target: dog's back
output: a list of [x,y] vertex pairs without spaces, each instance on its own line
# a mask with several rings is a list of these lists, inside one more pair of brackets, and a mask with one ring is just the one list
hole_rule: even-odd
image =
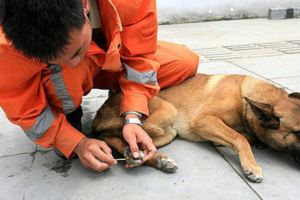
[[[253,80],[253,78],[241,75],[213,75],[197,74],[196,76],[186,81],[180,85],[170,88],[161,91],[158,96],[170,103],[178,110],[178,113],[174,127],[182,138],[190,137],[189,135],[192,131],[189,126],[193,117],[201,115],[214,115],[219,117],[229,126],[239,131],[244,131],[243,127],[242,118],[243,111],[242,106],[243,97],[241,85],[247,79]],[[197,139],[201,141],[201,138]]]

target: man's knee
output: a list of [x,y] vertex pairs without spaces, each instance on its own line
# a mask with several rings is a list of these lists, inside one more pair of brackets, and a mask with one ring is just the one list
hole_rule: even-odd
[[160,42],[159,60],[160,59],[163,61],[161,67],[158,72],[158,79],[159,85],[163,88],[173,86],[181,83],[188,78],[194,76],[197,72],[199,61],[199,56],[195,52],[183,45],[179,45],[174,43],[164,42]]
[[176,63],[177,69],[177,70],[181,72],[181,75],[185,76],[187,78],[192,76],[196,74],[197,72],[198,67],[199,63],[199,55],[194,52],[190,50],[189,51],[188,55],[187,55],[183,57],[178,59]]
[[199,59],[200,59],[199,55],[194,52],[191,52],[190,57],[190,58],[187,62],[187,66],[189,70],[190,74],[191,75],[195,75],[197,72],[199,64]]

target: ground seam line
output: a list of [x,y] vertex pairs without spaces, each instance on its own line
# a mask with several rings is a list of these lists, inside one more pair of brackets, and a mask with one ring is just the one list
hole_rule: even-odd
[[8,155],[0,156],[0,159],[3,158],[13,157],[16,156],[29,154],[30,155],[35,152],[24,152],[22,153]]
[[240,68],[242,68],[242,69],[252,73],[260,77],[273,83],[274,84],[276,84],[282,88],[284,88],[292,92],[295,92],[290,89],[274,81],[259,74],[255,72],[251,71],[246,68],[245,68],[242,66],[238,64],[234,63],[234,61],[230,60],[226,60],[227,62]]
[[214,148],[229,165],[240,177],[246,184],[256,195],[260,200],[264,200],[263,199],[259,194],[248,182],[244,176],[239,173],[229,161],[215,146],[213,146]]

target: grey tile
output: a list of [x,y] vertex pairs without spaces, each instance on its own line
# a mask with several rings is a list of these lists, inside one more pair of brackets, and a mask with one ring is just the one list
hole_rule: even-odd
[[[272,81],[273,81],[281,85],[282,85],[287,88],[291,91],[296,92],[300,92],[300,76],[295,76],[297,77],[288,77],[284,78],[272,79]],[[299,68],[300,70],[300,67]]]
[[284,77],[293,76],[300,76],[300,56],[299,54],[296,54],[292,55],[286,55],[271,57],[247,58],[249,59],[237,59],[231,60],[231,63],[235,64],[244,68],[252,72],[260,75],[269,79]]
[[211,61],[213,62],[200,63],[198,70],[198,73],[213,74],[237,74],[248,75],[259,78],[258,76],[251,72],[241,68],[233,64],[226,61]]
[[[253,147],[253,152],[257,162],[263,169],[264,178],[262,183],[249,183],[259,194],[263,199],[269,199],[280,200],[284,199],[289,200],[295,200],[299,198],[300,182],[300,176],[299,172],[300,168],[300,165],[295,162],[289,154],[275,151],[269,148],[257,148]],[[230,149],[223,147],[218,148],[241,175],[243,176],[238,157]]]
[[98,110],[107,98],[108,96],[108,92],[107,90],[103,90],[93,89],[88,95],[83,98],[82,107],[84,115],[83,116],[82,120],[83,132],[89,134],[91,130],[91,125],[94,118]]
[[164,40],[184,44],[194,49],[227,46],[249,44],[274,42],[292,40],[299,40],[300,26],[300,19],[283,20],[251,19],[249,20],[230,20],[207,22],[196,24],[198,23],[193,23],[169,25],[165,25],[159,26],[159,32],[158,36],[160,40]]
[[[293,78],[277,79],[268,79],[255,73],[250,71],[246,68],[244,69],[238,66],[233,64],[228,61],[216,61],[212,62],[202,63],[198,69],[198,73],[212,74],[236,74],[245,75],[253,77],[257,79],[263,80],[286,90],[289,92],[293,91],[294,88],[299,87],[299,84],[300,76],[297,80],[297,77]],[[295,91],[300,91],[300,87],[299,89]]]
[[3,148],[0,148],[0,156],[13,155],[26,152],[33,152],[35,149],[35,145],[25,134],[21,129],[21,128],[17,126],[10,123],[7,119],[3,111],[3,110],[0,109],[0,146]]
[[24,199],[24,195],[27,189],[28,183],[27,185],[30,175],[30,169],[32,161],[32,157],[28,154],[26,155],[21,155],[2,158],[0,158],[0,199],[3,200],[20,200]]

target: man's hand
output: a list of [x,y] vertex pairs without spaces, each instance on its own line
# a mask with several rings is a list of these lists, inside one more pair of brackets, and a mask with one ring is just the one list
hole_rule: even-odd
[[112,165],[117,163],[117,161],[113,158],[111,150],[105,142],[99,140],[87,138],[83,138],[79,143],[75,149],[74,151],[78,156],[83,166],[87,168],[90,168],[98,172],[102,172],[108,168]]
[[[153,157],[157,150],[148,134],[138,125],[136,124],[125,124],[123,128],[123,136],[127,143],[129,144],[131,152],[134,158],[138,158],[139,154],[139,145],[141,150],[143,150],[145,157],[143,161],[146,161],[152,158],[154,158]],[[132,166],[127,166],[130,167]]]

